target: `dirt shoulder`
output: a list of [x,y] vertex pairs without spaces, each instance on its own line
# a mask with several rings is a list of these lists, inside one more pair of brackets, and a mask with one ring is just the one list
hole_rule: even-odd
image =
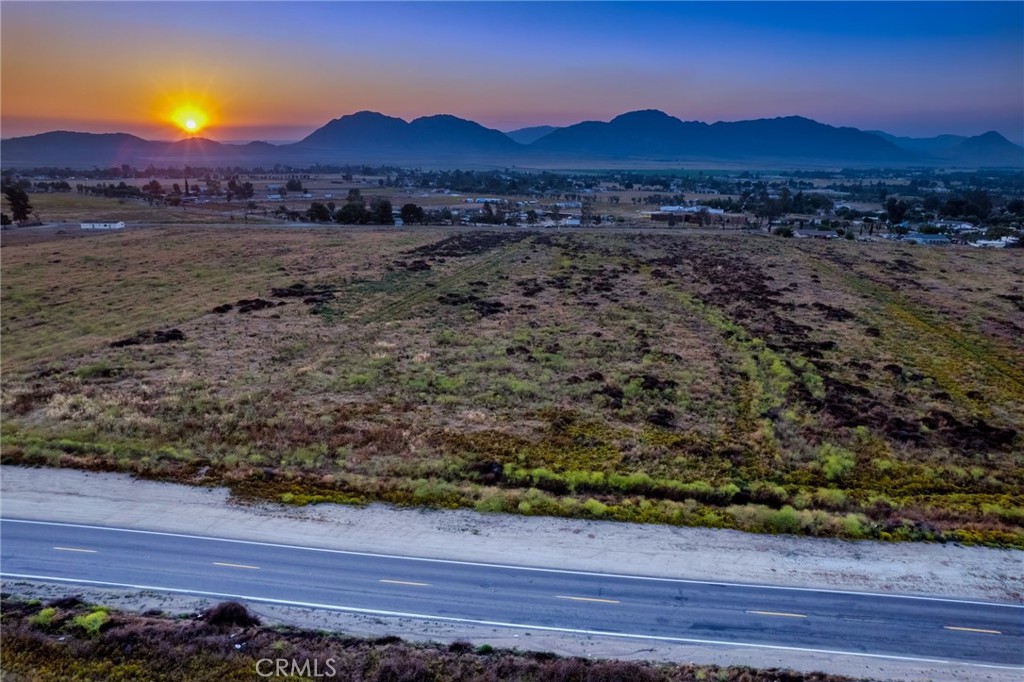
[[273,504],[243,505],[230,499],[227,491],[137,480],[126,475],[0,466],[0,516],[11,518],[72,522],[415,556],[690,579],[922,595],[1024,604],[1024,552],[941,544],[860,542],[751,534],[734,531],[479,513],[468,510],[443,511],[393,508],[382,505],[356,507],[328,504],[299,508]]

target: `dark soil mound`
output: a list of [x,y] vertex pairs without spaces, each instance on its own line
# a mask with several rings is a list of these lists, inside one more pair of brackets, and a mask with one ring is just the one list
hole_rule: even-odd
[[236,303],[239,313],[246,313],[271,308],[275,307],[275,303],[271,301],[259,298],[254,299],[244,299],[240,300]]
[[128,338],[112,342],[110,346],[116,348],[137,345],[166,343],[185,340],[185,335],[179,329],[170,329],[167,330],[142,331]]
[[259,619],[248,611],[245,606],[238,602],[230,601],[221,603],[204,612],[204,619],[211,625],[231,627],[229,626],[247,627],[260,625]]

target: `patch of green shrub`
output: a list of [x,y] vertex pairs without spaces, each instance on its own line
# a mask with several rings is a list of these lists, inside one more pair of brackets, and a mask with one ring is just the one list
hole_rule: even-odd
[[785,505],[780,509],[769,514],[767,518],[769,529],[774,532],[785,533],[794,533],[800,530],[801,526],[801,517],[799,512],[789,505]]
[[842,526],[843,532],[847,537],[857,539],[869,536],[870,531],[867,523],[867,519],[863,515],[850,513],[845,516],[842,521]]
[[77,627],[82,628],[88,635],[93,636],[98,634],[103,626],[109,621],[110,617],[106,609],[102,607],[96,607],[90,613],[77,616],[73,619],[73,624]]
[[30,623],[34,626],[42,628],[49,628],[53,624],[57,609],[53,607],[47,607],[30,617]]
[[822,470],[826,478],[831,481],[842,479],[854,469],[856,462],[854,454],[842,448],[826,442],[819,449],[818,455],[822,466]]
[[501,494],[491,494],[483,497],[474,504],[475,511],[486,513],[499,513],[507,510],[505,508],[506,497]]
[[845,510],[848,504],[848,498],[845,491],[837,488],[819,488],[815,495],[818,505],[825,508],[837,511],[841,511]]
[[511,377],[507,377],[502,381],[502,385],[507,392],[512,395],[518,397],[537,397],[540,393],[540,387],[536,384],[530,381],[522,380]]
[[452,345],[456,343],[458,339],[458,335],[455,330],[446,328],[435,333],[434,338],[435,343],[442,346]]
[[592,516],[599,518],[604,517],[608,511],[608,506],[592,498],[590,498],[583,503],[583,508]]
[[79,378],[86,381],[99,378],[107,378],[115,376],[121,372],[121,368],[115,366],[104,360],[77,368],[75,373]]

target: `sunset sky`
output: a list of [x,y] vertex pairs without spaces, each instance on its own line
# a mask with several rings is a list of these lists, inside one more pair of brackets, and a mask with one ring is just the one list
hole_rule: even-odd
[[447,112],[504,130],[539,124],[565,125],[584,120],[606,120],[626,111],[654,107],[686,120],[713,122],[799,114],[827,123],[915,136],[949,133],[972,135],[995,129],[1017,143],[1024,141],[1024,3],[674,3],[205,2],[4,2],[0,6],[2,78],[0,135],[6,138],[58,129],[136,134],[151,139],[171,139],[183,135],[175,121],[187,107],[208,119],[203,135],[222,140],[297,140],[333,118],[368,109],[407,119]]

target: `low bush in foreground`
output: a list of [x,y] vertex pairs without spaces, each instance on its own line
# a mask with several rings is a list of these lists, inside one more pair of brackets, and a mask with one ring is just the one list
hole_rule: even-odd
[[198,617],[183,619],[110,612],[108,626],[87,637],[73,625],[64,625],[52,632],[39,625],[39,614],[48,611],[67,624],[106,610],[80,605],[40,610],[40,606],[5,598],[0,605],[3,613],[0,634],[0,665],[6,673],[40,682],[97,679],[127,682],[159,679],[165,682],[202,680],[247,681],[260,678],[256,670],[272,671],[277,660],[295,661],[290,679],[447,682],[496,680],[593,682],[617,680],[644,682],[694,682],[708,680],[723,682],[838,682],[851,679],[819,673],[804,674],[786,670],[707,666],[561,657],[548,653],[497,649],[486,643],[476,646],[461,640],[448,644],[411,644],[392,636],[370,639],[303,630],[218,624],[209,621],[228,615],[231,622],[253,622],[257,619],[238,603],[223,604]]

